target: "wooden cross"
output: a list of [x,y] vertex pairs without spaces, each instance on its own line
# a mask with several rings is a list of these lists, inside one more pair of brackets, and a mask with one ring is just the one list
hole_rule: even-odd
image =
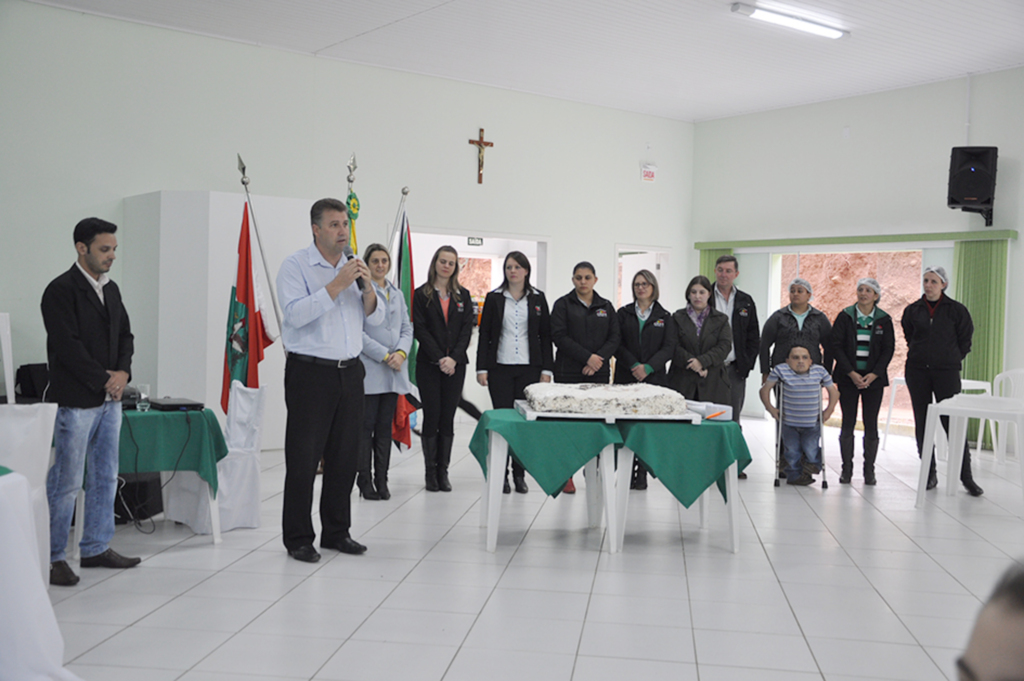
[[484,128],[479,128],[479,139],[469,139],[468,142],[478,148],[478,184],[482,184],[483,180],[484,157],[485,147],[492,147],[494,146],[493,142],[488,142],[484,140]]

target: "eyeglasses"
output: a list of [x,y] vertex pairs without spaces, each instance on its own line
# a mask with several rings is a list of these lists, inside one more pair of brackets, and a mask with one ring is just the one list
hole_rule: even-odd
[[633,284],[634,288],[646,288],[651,286],[652,285],[648,282],[644,281],[640,281]]

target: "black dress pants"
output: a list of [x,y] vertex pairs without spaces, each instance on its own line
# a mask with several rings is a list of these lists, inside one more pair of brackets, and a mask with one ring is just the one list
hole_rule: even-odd
[[499,364],[488,370],[488,389],[494,408],[513,408],[515,399],[525,399],[525,387],[540,381],[541,371],[540,367],[528,365],[505,365]]
[[459,404],[465,378],[466,368],[465,364],[457,364],[454,374],[450,376],[442,372],[438,366],[424,361],[418,361],[416,367],[416,375],[423,411],[422,437],[433,437],[439,435],[454,435],[454,416]]
[[[907,367],[905,373],[907,387],[910,394],[915,421],[915,432],[919,454],[922,454],[928,407],[934,395],[936,403],[961,392],[960,370],[956,369],[924,369]],[[961,471],[961,479],[970,478],[970,449],[965,441],[963,463]],[[949,426],[949,418],[944,416],[940,418],[942,425],[948,436]],[[935,461],[933,456],[932,465],[934,471]]]
[[857,420],[858,401],[861,402],[862,415],[865,437],[871,439],[878,439],[878,418],[884,392],[884,387],[872,387],[862,390],[851,384],[843,383],[838,385],[842,418],[841,435],[853,437]]
[[323,459],[323,469],[320,511],[322,526],[321,544],[335,544],[350,535],[350,495],[355,477],[360,448],[363,419],[363,384],[365,371],[360,360],[347,368],[339,368],[300,361],[289,356],[285,371],[285,398],[288,411],[285,438],[286,471],[283,506],[283,543],[289,551],[314,543],[315,535],[311,515],[315,479],[319,461]]

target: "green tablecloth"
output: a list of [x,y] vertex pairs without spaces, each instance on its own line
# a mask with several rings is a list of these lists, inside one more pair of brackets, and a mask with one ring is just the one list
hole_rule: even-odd
[[2,476],[10,473],[13,472],[12,470],[3,466],[0,466],[0,476]]
[[623,420],[617,423],[626,447],[634,452],[685,507],[692,505],[706,489],[716,482],[722,495],[726,497],[724,470],[736,460],[741,471],[751,462],[751,455],[737,423],[705,420],[699,426],[684,422]]
[[704,490],[717,482],[722,495],[726,497],[724,471],[736,460],[741,471],[752,461],[749,451],[738,425],[732,422],[704,421],[700,426],[684,422],[622,420],[613,425],[594,420],[546,419],[528,421],[513,409],[484,411],[471,440],[470,448],[486,475],[486,462],[489,445],[488,430],[498,432],[509,444],[509,449],[548,495],[555,495],[561,490],[568,478],[609,444],[623,444],[636,454],[685,507],[692,505]]
[[530,473],[548,495],[557,495],[570,477],[610,444],[622,444],[622,437],[615,426],[600,421],[547,419],[528,421],[514,409],[499,409],[483,412],[470,443],[470,449],[486,474],[489,440],[488,431],[495,431],[508,442],[510,451]]
[[209,484],[215,495],[217,490],[217,462],[225,457],[228,452],[221,428],[212,409],[186,412],[181,411],[165,412],[153,410],[142,412],[131,410],[124,411],[120,435],[119,468],[120,473],[135,473],[183,470],[194,471]]

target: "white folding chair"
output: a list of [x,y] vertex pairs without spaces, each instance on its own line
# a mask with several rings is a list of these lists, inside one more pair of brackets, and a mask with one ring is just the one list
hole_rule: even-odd
[[0,464],[25,476],[30,485],[38,546],[44,584],[49,585],[50,546],[49,535],[49,510],[46,492],[46,479],[51,457],[51,448],[58,406],[50,402],[24,405],[0,405]]
[[[220,530],[225,531],[238,528],[254,528],[260,526],[260,457],[266,388],[250,389],[238,381],[232,381],[225,433],[228,455],[218,463],[218,487],[216,503],[220,518]],[[178,471],[165,487],[165,518],[187,524],[197,534],[210,534],[213,530],[212,508],[206,501],[209,486],[192,471]]]
[[[1024,399],[1024,369],[1016,369],[1003,372],[997,375],[993,383],[993,396],[1017,399]],[[1007,442],[1009,438],[1008,428],[1012,421],[993,420],[992,432],[994,449],[998,463],[1004,463],[1006,459]],[[1022,455],[1018,450],[1016,454],[1019,461]]]

